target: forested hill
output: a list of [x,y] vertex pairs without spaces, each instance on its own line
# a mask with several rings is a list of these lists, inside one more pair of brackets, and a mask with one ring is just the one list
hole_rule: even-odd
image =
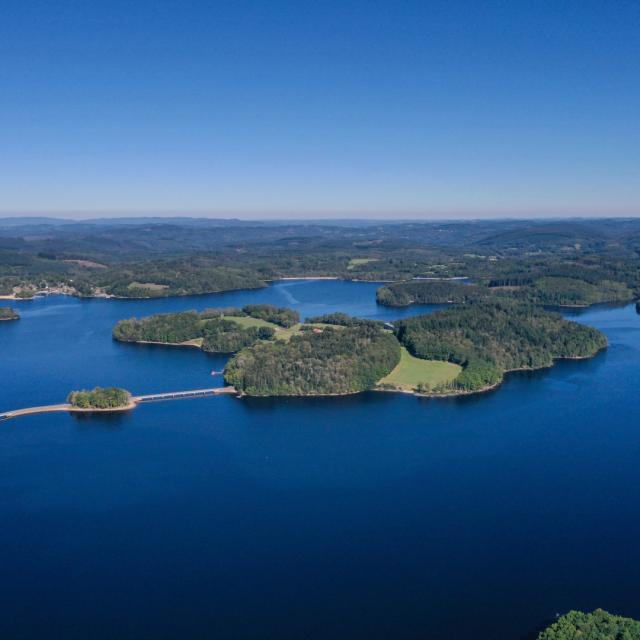
[[[265,286],[265,281],[294,276],[332,276],[347,279],[377,281],[409,281],[413,278],[469,277],[479,285],[527,287],[540,278],[571,278],[579,283],[544,283],[534,292],[540,302],[552,304],[590,304],[594,301],[621,300],[640,295],[640,220],[538,221],[412,222],[252,223],[216,220],[136,219],[78,223],[41,220],[0,221],[0,294],[29,296],[40,290],[62,289],[66,293],[87,296],[149,297],[183,295]],[[558,296],[562,284],[566,290]]]
[[400,346],[393,335],[371,322],[361,322],[356,325],[332,329],[327,327],[319,333],[305,332],[293,336],[289,342],[260,343],[241,351],[225,367],[225,381],[247,395],[265,396],[288,395],[321,395],[354,393],[373,388],[379,380],[390,373],[400,360]]
[[405,319],[395,323],[397,339],[417,358],[448,361],[461,365],[463,370],[450,386],[451,391],[476,391],[499,383],[506,371],[518,369],[532,369],[551,366],[556,358],[580,358],[592,356],[607,345],[605,336],[595,329],[564,319],[559,315],[533,306],[508,300],[499,299],[491,302],[477,302],[454,307],[446,311]]
[[201,294],[242,289],[253,289],[267,286],[254,272],[245,269],[220,266],[209,260],[202,259],[186,260],[173,260],[126,264],[102,268],[96,267],[85,269],[75,276],[74,287],[80,295],[94,295],[98,293],[125,298],[145,298]]

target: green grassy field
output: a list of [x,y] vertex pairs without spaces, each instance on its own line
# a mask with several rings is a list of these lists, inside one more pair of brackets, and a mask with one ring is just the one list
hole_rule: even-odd
[[438,384],[452,380],[460,373],[461,367],[455,364],[441,361],[425,360],[414,357],[402,346],[400,363],[396,367],[389,375],[379,381],[379,384],[388,384],[404,390],[414,390],[419,383],[427,383],[432,388]]
[[[289,328],[285,328],[275,324],[259,319],[254,318],[247,316],[224,316],[224,319],[233,321],[244,328],[255,327],[269,327],[274,329],[276,333],[275,338],[279,340],[288,341],[292,336],[301,332],[302,323],[298,323]],[[340,329],[344,327],[336,325],[330,325],[322,323],[315,323],[311,326],[321,328]]]
[[374,262],[379,260],[375,258],[352,258],[349,262],[347,268],[349,270],[353,269],[357,266],[363,265]]
[[268,327],[273,328],[276,332],[275,337],[280,340],[288,341],[292,335],[299,333],[302,325],[301,322],[289,328],[285,328],[275,324],[260,319],[256,319],[251,317],[225,316],[225,319],[235,322],[245,328],[252,327]]
[[155,283],[147,283],[137,282],[133,281],[128,286],[129,289],[146,289],[152,291],[160,291],[168,289],[168,285],[164,285]]
[[255,327],[268,327],[273,328],[277,331],[283,329],[276,324],[265,321],[265,320],[253,318],[249,316],[224,316],[224,319],[232,321],[238,324],[244,328]]

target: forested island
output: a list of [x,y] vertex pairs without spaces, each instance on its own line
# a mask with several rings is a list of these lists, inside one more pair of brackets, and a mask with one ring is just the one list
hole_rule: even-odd
[[585,613],[578,611],[571,611],[561,617],[538,635],[538,640],[640,640],[640,621],[611,614],[601,609],[598,609],[591,613]]
[[116,341],[197,347],[207,352],[237,354],[228,363],[224,372],[227,383],[245,395],[320,395],[354,393],[368,389],[411,392],[434,396],[478,392],[497,386],[508,371],[549,367],[559,358],[589,358],[608,345],[605,336],[595,329],[565,319],[559,314],[520,300],[493,295],[483,296],[481,287],[457,283],[430,282],[425,284],[442,299],[451,300],[451,292],[459,303],[436,313],[408,318],[390,325],[337,313],[310,318],[302,324],[296,310],[268,305],[247,305],[241,308],[223,308],[165,314],[119,321],[112,331]]
[[589,358],[608,345],[605,336],[595,329],[564,319],[559,315],[531,305],[497,298],[491,301],[475,302],[432,314],[396,321],[393,334],[377,322],[354,319],[339,313],[314,319],[322,321],[326,328],[319,333],[303,332],[292,336],[287,343],[258,343],[241,351],[228,362],[224,379],[241,393],[252,395],[305,395],[350,393],[371,389],[411,391],[434,396],[484,391],[499,384],[507,371],[550,367],[557,358]]
[[115,387],[96,387],[92,390],[73,391],[68,395],[67,402],[74,408],[86,410],[93,409],[104,411],[105,410],[115,410],[119,409],[130,408],[134,405],[131,394],[127,390]]
[[9,321],[18,320],[20,317],[17,311],[10,307],[0,307],[0,321]]

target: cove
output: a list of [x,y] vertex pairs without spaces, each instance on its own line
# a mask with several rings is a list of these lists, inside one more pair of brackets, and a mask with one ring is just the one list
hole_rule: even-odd
[[[66,414],[31,416],[0,427],[0,564],[2,568],[0,630],[5,638],[131,638],[469,638],[506,640],[525,637],[560,611],[598,607],[638,618],[637,586],[640,572],[638,489],[640,444],[636,395],[640,382],[640,317],[632,306],[571,312],[571,318],[605,331],[610,349],[587,362],[560,362],[551,370],[510,375],[497,392],[437,401],[376,392],[341,398],[210,398],[144,406],[127,415],[75,418]],[[261,290],[158,300],[81,300],[58,296],[15,304],[23,319],[0,326],[0,410],[62,401],[70,389],[118,383],[138,394],[222,385],[210,372],[222,368],[226,359],[195,350],[121,344],[111,341],[110,330],[118,319],[162,312],[263,302],[297,308],[305,317],[334,311],[387,320],[428,311],[433,308],[389,309],[375,305],[376,284],[333,281],[287,281]]]

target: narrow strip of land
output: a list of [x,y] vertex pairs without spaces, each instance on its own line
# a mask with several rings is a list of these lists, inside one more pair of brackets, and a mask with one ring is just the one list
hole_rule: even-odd
[[140,403],[203,397],[237,393],[236,389],[231,386],[224,387],[181,391],[133,396],[129,404],[118,407],[102,408],[81,408],[68,403],[64,403],[31,407],[0,413],[0,421],[23,416],[45,413],[50,413],[67,411],[74,413],[99,413],[128,411],[134,408]]

